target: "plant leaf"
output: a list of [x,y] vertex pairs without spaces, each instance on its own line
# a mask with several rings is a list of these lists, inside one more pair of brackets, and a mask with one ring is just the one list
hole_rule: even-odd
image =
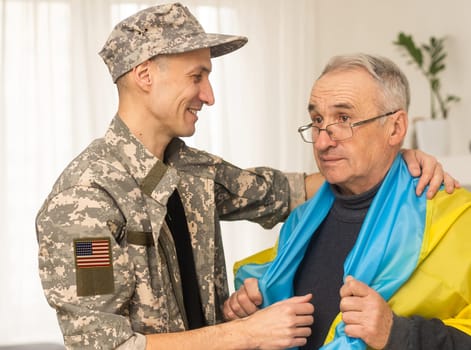
[[400,32],[395,42],[392,42],[396,45],[403,48],[410,55],[413,60],[412,62],[414,62],[420,67],[422,67],[423,63],[423,56],[421,48],[416,46],[416,45],[411,35],[407,35],[402,32]]
[[431,91],[431,116],[433,120],[436,116],[437,112],[441,113],[442,118],[446,119],[449,112],[449,104],[460,101],[460,97],[453,95],[448,95],[442,99],[441,90],[441,82],[437,74],[446,69],[445,61],[447,54],[444,47],[445,37],[439,38],[431,36],[428,42],[417,46],[411,35],[400,32],[393,44],[401,48],[404,52],[404,56],[409,56],[408,64],[415,64],[428,80]]

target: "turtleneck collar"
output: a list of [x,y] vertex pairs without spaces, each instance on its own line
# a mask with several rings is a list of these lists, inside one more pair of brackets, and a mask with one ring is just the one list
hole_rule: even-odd
[[381,182],[369,190],[363,193],[355,195],[345,195],[341,194],[337,186],[333,185],[330,186],[335,197],[335,200],[331,209],[331,213],[340,220],[346,222],[362,222],[374,198],[380,187],[382,182]]

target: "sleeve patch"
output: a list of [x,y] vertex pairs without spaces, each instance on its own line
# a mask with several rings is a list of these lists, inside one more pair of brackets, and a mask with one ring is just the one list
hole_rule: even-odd
[[114,281],[110,242],[110,238],[94,238],[92,239],[80,239],[74,240],[74,249],[76,273],[77,293],[78,296],[87,296],[114,293]]

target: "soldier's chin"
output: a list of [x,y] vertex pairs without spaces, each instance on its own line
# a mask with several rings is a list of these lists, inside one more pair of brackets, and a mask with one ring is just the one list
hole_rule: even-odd
[[188,130],[181,133],[182,134],[178,136],[180,137],[190,137],[194,135],[195,133],[195,129],[194,127],[190,130]]

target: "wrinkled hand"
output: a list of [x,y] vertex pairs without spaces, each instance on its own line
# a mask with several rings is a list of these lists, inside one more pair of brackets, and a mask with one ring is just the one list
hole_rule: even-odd
[[340,290],[341,301],[340,302],[340,310],[342,313],[342,318],[345,324],[345,332],[349,337],[360,338],[371,347],[375,349],[382,349],[386,346],[390,333],[393,321],[393,313],[386,301],[374,290],[362,282],[357,280],[350,276],[347,276],[345,283]]
[[310,326],[314,320],[312,315],[314,311],[314,307],[310,302],[312,295],[308,294],[304,296],[296,296],[274,304],[256,312],[250,316],[240,320],[245,323],[243,328],[250,338],[256,349],[283,349],[302,346],[306,344],[306,338],[311,334],[311,330]]
[[234,292],[224,304],[223,312],[226,320],[233,320],[239,318],[245,317],[252,314],[259,309],[258,307],[262,302],[262,296],[259,290],[258,285],[258,280],[254,278],[249,278],[244,280],[244,284],[235,292]]
[[420,177],[416,190],[416,195],[421,195],[427,185],[429,185],[427,193],[427,198],[433,198],[443,182],[444,186],[447,193],[452,193],[455,188],[459,188],[460,186],[459,182],[446,172],[444,171],[442,166],[434,156],[425,153],[419,150],[403,150],[402,154],[412,176],[420,176]]

